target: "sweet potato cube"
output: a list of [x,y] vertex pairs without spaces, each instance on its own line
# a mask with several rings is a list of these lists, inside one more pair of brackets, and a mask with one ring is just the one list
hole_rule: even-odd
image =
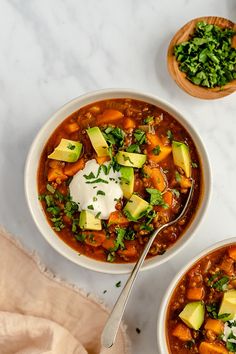
[[221,345],[220,344],[216,344],[207,342],[202,342],[199,347],[199,353],[202,354],[227,354],[229,353],[227,349]]
[[236,261],[236,246],[230,246],[228,249],[228,251],[229,257]]
[[100,116],[99,114],[97,122],[99,125],[106,124],[110,124],[114,123],[122,118],[123,118],[123,113],[117,110],[111,109],[106,109]]
[[179,323],[174,329],[172,333],[172,335],[176,337],[180,340],[185,342],[186,341],[190,341],[192,338],[191,332],[189,328],[185,325],[181,323]]
[[215,334],[219,335],[223,333],[224,329],[224,325],[222,321],[221,320],[208,318],[204,327],[206,330],[210,330],[214,332]]
[[84,168],[85,164],[85,162],[83,158],[82,158],[77,161],[78,162],[73,163],[69,163],[65,166],[64,171],[64,173],[68,176],[73,176],[80,170]]
[[204,298],[205,292],[203,287],[198,287],[200,288],[195,287],[193,288],[189,288],[187,291],[187,298],[190,300],[202,300]]
[[131,129],[136,127],[136,124],[134,120],[130,118],[125,118],[123,124],[124,128],[127,129]]

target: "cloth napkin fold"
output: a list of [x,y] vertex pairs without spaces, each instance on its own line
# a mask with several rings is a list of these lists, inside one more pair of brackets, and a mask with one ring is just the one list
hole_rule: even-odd
[[0,354],[126,354],[131,352],[129,342],[123,326],[119,331],[115,345],[109,349],[101,348],[100,336],[108,315],[108,311],[105,307],[90,296],[86,296],[83,292],[57,279],[44,268],[34,256],[25,251],[16,240],[0,227]]

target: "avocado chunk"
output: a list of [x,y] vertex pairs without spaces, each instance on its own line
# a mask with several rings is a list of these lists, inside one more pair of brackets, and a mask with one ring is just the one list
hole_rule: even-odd
[[108,145],[99,127],[94,127],[87,129],[87,133],[91,142],[92,145],[97,154],[98,158],[99,157],[109,156],[108,147]]
[[132,196],[134,188],[134,171],[132,167],[126,167],[122,166],[120,170],[121,176],[121,188],[123,192],[124,197],[127,199],[128,199]]
[[102,227],[101,220],[97,218],[91,213],[85,210],[84,210],[80,212],[79,224],[80,228],[86,230],[102,230]]
[[67,162],[76,162],[79,158],[81,154],[82,148],[82,144],[79,142],[66,139],[62,138],[60,143],[48,157],[49,159],[53,159],[62,161]]
[[142,154],[125,152],[126,151],[119,151],[116,156],[116,159],[119,164],[123,166],[141,168],[145,162],[146,160],[146,155]]
[[135,194],[134,193],[128,201],[124,209],[123,208],[124,213],[126,216],[134,221],[136,221],[143,216],[143,213],[148,209],[149,205],[149,203]]
[[188,146],[182,142],[174,141],[172,143],[172,150],[174,162],[175,165],[183,169],[187,178],[189,178],[191,175],[191,160]]
[[229,314],[229,316],[223,317],[222,320],[225,321],[232,320],[236,315],[236,290],[229,290],[224,293],[220,308],[219,313],[219,315],[228,314]]
[[179,315],[179,316],[184,323],[190,328],[192,328],[196,330],[199,330],[204,321],[205,309],[203,302],[199,301],[195,302],[191,302],[186,305],[183,310]]

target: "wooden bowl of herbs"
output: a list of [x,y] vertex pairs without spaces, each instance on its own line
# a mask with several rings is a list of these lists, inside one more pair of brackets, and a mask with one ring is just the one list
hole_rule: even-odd
[[236,89],[236,24],[227,19],[219,17],[200,17],[192,20],[182,27],[175,35],[170,43],[167,56],[168,68],[170,74],[177,84],[180,87],[190,95],[203,99],[215,99],[223,97],[233,93]]

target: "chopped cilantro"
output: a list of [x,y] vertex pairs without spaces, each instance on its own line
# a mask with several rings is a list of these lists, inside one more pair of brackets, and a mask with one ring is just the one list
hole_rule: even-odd
[[103,195],[104,197],[105,193],[105,192],[101,190],[98,190],[97,193],[97,195]]
[[119,281],[114,285],[118,288],[121,286],[121,281]]
[[191,163],[192,168],[198,168],[198,164],[194,162]]
[[138,144],[132,144],[126,148],[126,151],[132,153],[141,153],[141,152],[140,148]]
[[224,28],[201,21],[196,24],[195,31],[188,41],[186,41],[175,46],[174,54],[179,64],[179,69],[186,74],[187,79],[196,85],[210,88],[217,87],[221,87],[225,85],[236,78],[236,73],[235,69],[236,61],[236,50],[232,45],[232,39],[235,34],[235,30],[228,28]]
[[93,205],[89,205],[86,207],[90,210],[94,210],[94,206]]
[[158,155],[162,152],[161,151],[160,145],[157,145],[153,150],[152,148],[152,152],[154,155]]
[[70,143],[67,145],[67,148],[69,148],[67,149],[74,150],[76,146]]
[[138,129],[136,129],[134,133],[134,137],[136,142],[140,145],[144,144],[145,142],[146,144],[146,136],[145,131]]
[[152,205],[156,205],[161,206],[166,209],[169,207],[168,204],[165,203],[161,192],[159,190],[152,188],[146,188],[146,190],[150,195],[150,204]]
[[181,181],[181,176],[179,172],[177,170],[175,173],[175,178],[178,183],[182,182]]
[[107,261],[110,262],[114,262],[115,258],[115,252],[109,252],[107,257]]
[[130,158],[129,156],[126,156],[123,154],[124,161],[128,161],[132,164],[134,164]]
[[55,193],[55,189],[49,184],[48,183],[46,187],[49,192],[53,194]]
[[84,173],[83,177],[88,180],[96,178],[95,177],[95,176],[93,172],[90,172],[89,175],[85,175]]
[[172,141],[174,138],[173,134],[171,130],[168,130],[166,134],[169,140]]
[[104,183],[108,184],[109,182],[101,178],[97,178],[96,180],[91,181],[87,181],[86,184],[103,183]]
[[149,123],[154,121],[154,116],[147,116],[144,120],[144,124],[149,124]]
[[178,199],[180,195],[180,191],[176,189],[172,189],[172,192]]

